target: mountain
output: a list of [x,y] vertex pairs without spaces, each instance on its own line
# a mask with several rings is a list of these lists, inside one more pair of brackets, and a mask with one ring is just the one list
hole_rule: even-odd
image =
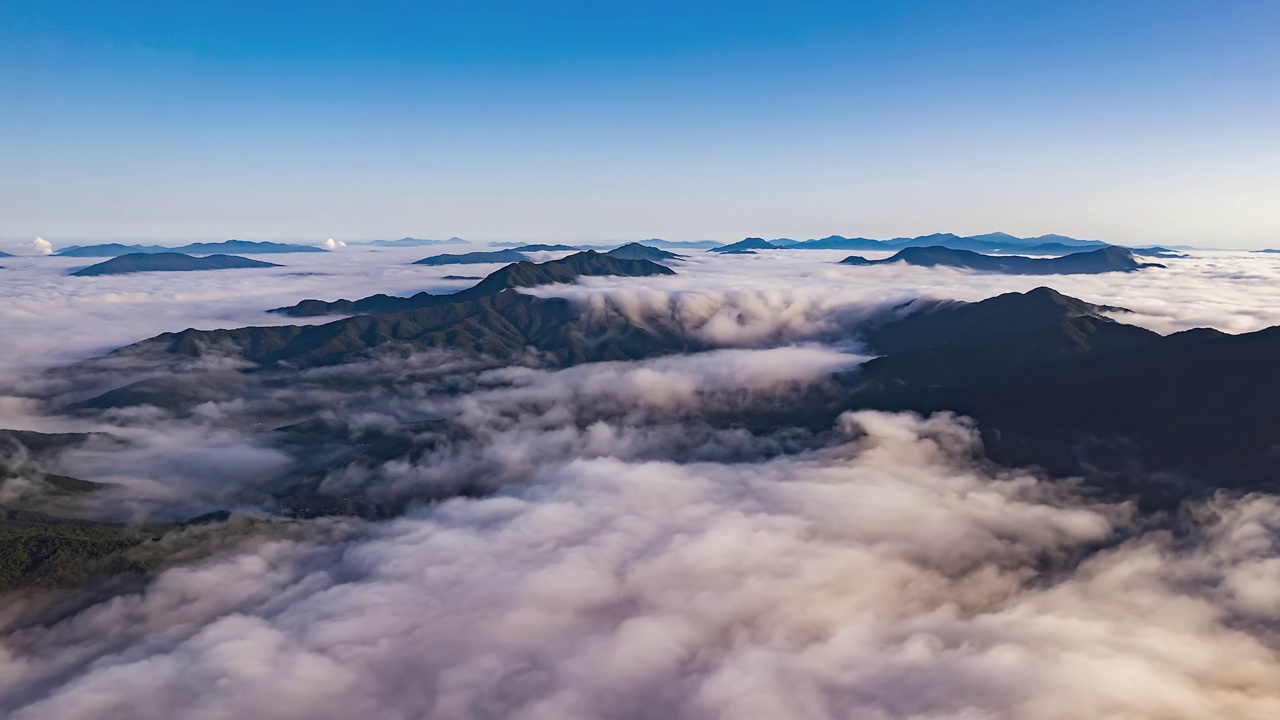
[[279,267],[277,264],[228,255],[212,255],[204,257],[195,257],[179,253],[136,253],[118,256],[110,260],[87,267],[70,274],[81,277],[160,271],[191,271]]
[[107,243],[98,245],[84,246],[72,246],[55,253],[59,256],[76,257],[114,257],[129,254],[175,252],[174,248],[155,245],[126,245],[118,243]]
[[643,244],[654,247],[669,248],[678,250],[682,249],[689,250],[709,249],[720,246],[721,243],[712,240],[692,241],[670,241],[657,238],[653,238],[640,241]]
[[1188,255],[1174,251],[1168,248],[1157,246],[1150,246],[1152,247],[1129,248],[1134,254],[1146,257],[1167,258],[1177,259],[1190,257]]
[[355,301],[341,300],[331,302],[309,299],[290,307],[276,309],[272,311],[296,317],[341,314],[390,313],[477,299],[500,292],[505,289],[571,282],[582,276],[642,276],[675,274],[671,269],[647,260],[629,260],[612,257],[591,251],[584,251],[561,259],[537,264],[525,260],[499,269],[471,288],[447,295],[433,295],[423,292],[407,298],[379,294]]
[[1280,253],[1280,249],[1264,249],[1258,250],[1252,252],[1261,253]]
[[383,247],[420,247],[455,244],[467,244],[466,240],[455,236],[445,240],[437,240],[406,237],[394,240],[377,240],[354,242],[348,243],[349,245]]
[[[265,365],[285,363],[294,368],[335,364],[360,358],[379,348],[404,347],[415,349],[444,348],[505,359],[520,355],[531,347],[564,364],[592,361],[633,359],[660,352],[673,352],[700,349],[700,345],[679,335],[624,323],[589,336],[579,324],[579,310],[564,298],[541,298],[506,289],[480,297],[385,314],[360,315],[321,325],[253,327],[230,330],[188,330],[177,333],[167,333],[129,348],[133,352],[149,350],[196,357],[211,352]],[[129,392],[128,386],[112,393]]]
[[841,264],[862,265],[876,265],[900,262],[923,267],[951,267],[995,273],[1021,275],[1090,274],[1109,272],[1130,272],[1145,268],[1164,267],[1163,265],[1137,262],[1131,250],[1110,246],[1097,250],[1080,252],[1054,258],[1035,258],[1019,256],[996,256],[942,247],[907,247],[887,259],[871,261],[856,255],[843,260]]
[[252,254],[270,254],[304,252],[328,252],[322,248],[306,245],[266,242],[234,240],[212,243],[194,243],[177,247],[170,247],[155,245],[125,245],[118,243],[111,243],[87,246],[73,246],[56,254],[60,256],[79,257],[113,257],[130,254],[149,253],[180,253],[196,255],[204,255],[228,252]]
[[1087,247],[1102,247],[1108,245],[1099,241],[1080,240],[1058,235],[1047,235],[1034,238],[1021,238],[1001,232],[964,237],[949,233],[939,233],[914,237],[901,237],[888,240],[879,240],[867,238],[848,238],[836,235],[820,239],[804,241],[783,246],[790,249],[823,249],[892,251],[908,247],[939,247],[985,253],[1022,252],[1029,254],[1066,254]]
[[636,260],[645,260],[656,262],[682,258],[678,254],[649,246],[636,242],[632,242],[604,253],[609,256],[621,259]]
[[312,253],[328,252],[324,249],[316,246],[284,243],[249,241],[234,239],[215,243],[193,243],[173,249],[173,251],[191,254],[201,254],[225,252],[232,252],[250,254],[270,254],[303,252]]
[[825,238],[803,241],[788,246],[789,249],[826,249],[849,250],[871,250],[888,249],[884,241],[865,238],[849,238],[833,235]]
[[513,247],[512,249],[517,252],[563,251],[578,251],[581,249],[574,246],[559,244],[527,244]]
[[13,255],[2,251],[0,251],[0,257],[14,257]]
[[513,250],[506,249],[495,251],[482,251],[458,254],[444,254],[432,256],[418,261],[412,264],[437,266],[441,265],[462,264],[507,263],[519,262],[528,260],[527,256],[520,252]]
[[764,239],[752,237],[731,244],[725,245],[710,249],[709,252],[722,253],[737,253],[741,251],[752,251],[766,249],[775,249],[775,246]]
[[928,413],[948,411],[974,418],[988,458],[1011,467],[1039,466],[1054,476],[1080,476],[1100,495],[1122,498],[1137,497],[1143,506],[1163,508],[1219,490],[1278,492],[1280,483],[1280,372],[1280,326],[1238,336],[1202,328],[1165,336],[1104,317],[1122,310],[1090,304],[1043,287],[1026,293],[1010,293],[976,303],[919,301],[892,309],[861,331],[862,338],[878,357],[793,400],[743,412],[724,421],[759,431],[792,425],[822,432],[844,411],[866,409]]

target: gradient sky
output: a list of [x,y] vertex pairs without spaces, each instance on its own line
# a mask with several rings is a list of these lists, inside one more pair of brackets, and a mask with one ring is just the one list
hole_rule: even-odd
[[40,234],[57,245],[89,240],[340,239],[461,236],[473,240],[739,239],[744,236],[913,235],[937,231],[1055,233],[1121,242],[1247,247],[1280,246],[1280,1],[1126,1],[602,2],[77,2],[0,0],[0,240],[27,241]]

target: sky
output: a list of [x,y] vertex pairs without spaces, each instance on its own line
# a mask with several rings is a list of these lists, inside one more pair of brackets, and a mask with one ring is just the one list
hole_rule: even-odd
[[0,0],[0,242],[48,238],[55,246],[88,241],[305,240],[460,236],[474,241],[734,240],[744,237],[901,236],[934,232],[1056,234],[1118,242],[1253,248],[1280,246],[1280,2],[1265,0],[1070,2],[507,2],[81,2]]

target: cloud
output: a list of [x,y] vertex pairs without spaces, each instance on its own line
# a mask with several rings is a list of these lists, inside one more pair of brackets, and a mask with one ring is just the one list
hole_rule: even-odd
[[[269,493],[302,476],[341,497],[362,494],[408,515],[375,522],[312,520],[231,543],[158,574],[142,588],[94,588],[107,597],[11,595],[0,608],[0,715],[28,720],[113,717],[694,718],[729,717],[899,718],[1280,717],[1280,498],[1220,497],[1171,518],[1139,516],[1129,505],[1092,502],[1071,483],[988,464],[968,421],[947,415],[848,414],[826,431],[742,427],[722,418],[820,387],[827,375],[864,361],[848,331],[869,314],[919,295],[973,300],[1046,283],[1087,300],[1133,308],[1132,321],[1167,332],[1202,323],[1240,332],[1280,321],[1280,261],[1225,252],[1172,261],[1164,274],[1027,279],[905,267],[845,268],[829,264],[843,254],[781,252],[752,257],[695,257],[673,278],[593,279],[536,292],[572,297],[597,322],[616,314],[672,327],[722,349],[693,355],[548,370],[529,357],[508,367],[448,353],[387,354],[363,362],[292,373],[248,372],[235,389],[179,412],[137,407],[84,416],[53,415],[30,395],[76,400],[144,376],[173,375],[192,383],[236,368],[219,362],[153,367],[122,356],[78,374],[43,371],[164,331],[297,321],[262,312],[303,299],[455,289],[439,269],[408,265],[421,250],[352,248],[341,255],[287,255],[284,267],[261,272],[66,279],[75,258],[19,259],[0,292],[0,327],[13,342],[0,363],[0,427],[109,431],[114,436],[61,454],[59,471],[121,485],[91,509],[115,519],[178,519],[211,509],[264,507]],[[326,429],[298,437],[274,428],[314,419]]]
[[53,245],[42,237],[38,237],[28,243],[22,243],[16,246],[17,253],[24,255],[51,255],[54,251]]
[[339,248],[343,248],[348,247],[346,243],[342,241],[337,241],[333,238],[329,238],[323,243],[323,247],[327,249],[332,250]]
[[1270,717],[1280,706],[1280,663],[1268,625],[1277,608],[1265,587],[1280,528],[1280,506],[1273,497],[1204,506],[1191,530],[1198,543],[1135,527],[1127,507],[1086,503],[1025,473],[992,470],[975,459],[974,432],[951,418],[859,413],[845,418],[846,443],[831,450],[746,465],[577,459],[545,471],[533,486],[486,500],[453,500],[409,518],[367,527],[362,539],[325,544],[277,541],[162,574],[144,593],[126,594],[85,609],[72,620],[8,632],[0,646],[0,706],[16,719],[209,717],[657,718],[766,717]]

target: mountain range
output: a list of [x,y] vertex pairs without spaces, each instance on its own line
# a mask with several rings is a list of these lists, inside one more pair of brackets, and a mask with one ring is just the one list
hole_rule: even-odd
[[267,254],[306,252],[328,252],[324,249],[316,246],[282,243],[233,240],[211,243],[193,243],[177,247],[171,247],[156,245],[128,245],[113,243],[85,246],[72,246],[55,253],[59,256],[80,257],[113,257],[130,254],[178,253],[200,255],[224,253]]
[[445,254],[437,255],[418,260],[413,264],[436,266],[442,265],[463,264],[508,263],[524,261],[528,259],[526,255],[515,250],[505,249],[494,251],[481,251],[458,254]]
[[432,295],[424,292],[405,298],[380,294],[353,301],[343,299],[330,302],[308,299],[293,306],[271,310],[278,313],[297,317],[342,314],[390,313],[479,299],[512,288],[572,282],[581,276],[646,276],[675,274],[671,269],[648,260],[631,260],[613,257],[592,251],[583,251],[558,260],[539,263],[520,261],[499,269],[471,288],[447,295]]
[[1148,268],[1162,268],[1166,266],[1153,263],[1139,263],[1131,250],[1114,246],[1108,246],[1099,249],[1073,253],[1058,257],[1036,258],[1012,255],[987,255],[965,250],[959,250],[943,247],[908,247],[885,259],[869,260],[860,256],[851,256],[842,260],[840,264],[857,265],[878,265],[902,262],[911,265],[926,267],[950,267],[994,273],[1018,275],[1093,274],[1109,272],[1130,272]]
[[444,245],[469,244],[466,240],[455,236],[445,240],[422,239],[410,237],[390,240],[351,241],[346,244],[353,246],[396,247],[422,247]]
[[735,419],[749,427],[800,426],[818,431],[829,427],[842,412],[854,409],[959,413],[976,419],[988,458],[1009,466],[1038,466],[1057,476],[1082,476],[1100,492],[1118,497],[1134,497],[1151,507],[1173,506],[1187,497],[1220,489],[1280,491],[1280,374],[1280,326],[1234,336],[1210,329],[1196,329],[1165,336],[1109,318],[1123,309],[1089,304],[1042,287],[1025,293],[1010,293],[975,303],[918,301],[891,311],[859,332],[866,345],[882,356],[834,377],[832,384],[800,398],[791,407],[772,406]]
[[[1000,232],[971,236],[960,236],[950,233],[938,233],[914,237],[902,237],[885,240],[834,235],[819,239],[800,241],[783,238],[768,240],[761,238],[747,238],[738,242],[713,248],[711,252],[732,253],[773,249],[858,250],[894,251],[910,247],[940,247],[984,253],[1004,253],[1015,252],[1027,255],[1057,255],[1085,248],[1109,247],[1109,243],[1093,240],[1082,240],[1054,234],[1023,238]],[[1169,252],[1166,248],[1157,248],[1153,250]]]
[[79,270],[70,275],[81,277],[125,274],[143,272],[193,271],[279,267],[281,265],[235,256],[218,254],[201,257],[195,257],[180,253],[135,253],[120,256]]

